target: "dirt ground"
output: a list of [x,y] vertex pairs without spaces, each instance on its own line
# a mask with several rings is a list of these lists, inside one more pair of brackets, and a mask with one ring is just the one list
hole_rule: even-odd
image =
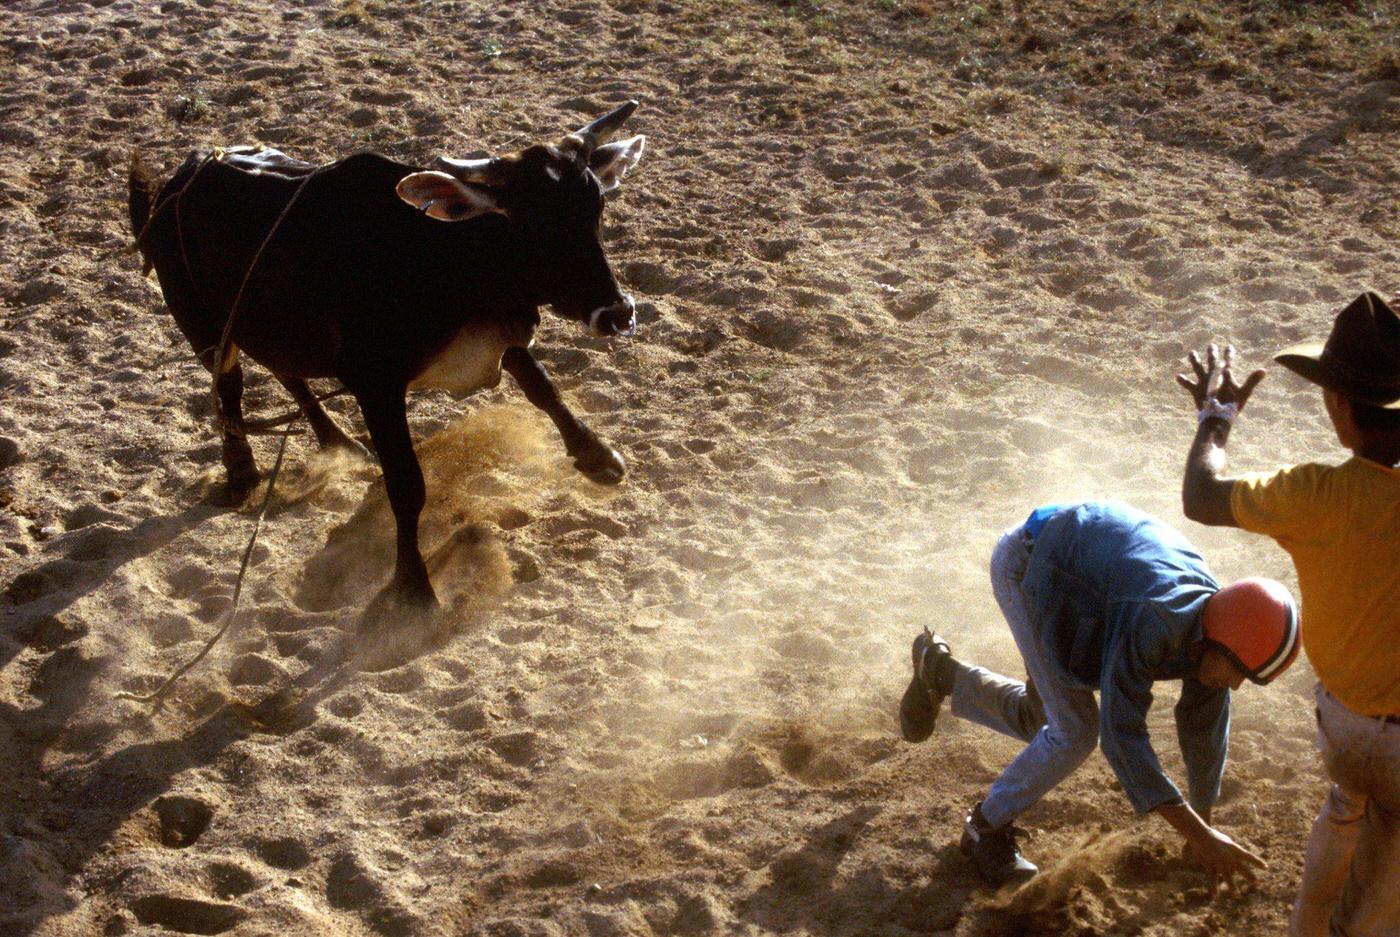
[[[1358,291],[1399,286],[1400,12],[1391,2],[935,2],[931,0],[556,0],[517,2],[10,0],[0,10],[0,816],[0,930],[7,934],[690,935],[1282,934],[1308,827],[1322,796],[1305,662],[1273,686],[1240,691],[1219,826],[1270,861],[1255,887],[1212,900],[1164,821],[1134,815],[1099,754],[1023,819],[1026,853],[1047,871],[1018,893],[989,891],[956,849],[961,820],[1018,746],[946,715],[928,744],[901,743],[894,716],[916,627],[931,623],[968,659],[1021,672],[985,577],[995,536],[1044,500],[1121,497],[1183,528],[1225,579],[1256,573],[1295,582],[1287,557],[1269,542],[1184,521],[1179,475],[1195,422],[1173,377],[1187,348],[1230,339],[1248,366],[1313,335]],[[629,460],[625,484],[605,490],[574,472],[552,427],[510,383],[460,403],[436,391],[413,395],[410,413],[428,480],[424,546],[449,542],[435,580],[453,609],[441,627],[375,641],[356,634],[360,613],[390,572],[392,529],[377,465],[323,457],[298,434],[250,565],[235,629],[157,711],[116,696],[149,690],[200,647],[224,617],[258,506],[225,507],[208,383],[130,252],[124,181],[131,149],[167,172],[194,146],[263,142],[316,162],[370,147],[408,161],[514,150],[568,131],[630,96],[648,149],[604,219],[605,242],[618,276],[637,296],[642,329],[631,341],[602,341],[547,313],[538,348],[571,404]],[[1231,441],[1235,469],[1340,458],[1316,393],[1281,370],[1266,379]],[[269,374],[250,368],[249,413],[275,417],[291,404]],[[1166,686],[1151,719],[1165,765],[1181,778]],[[330,405],[355,433],[364,425],[343,397]],[[257,437],[254,450],[269,467],[277,439]]]

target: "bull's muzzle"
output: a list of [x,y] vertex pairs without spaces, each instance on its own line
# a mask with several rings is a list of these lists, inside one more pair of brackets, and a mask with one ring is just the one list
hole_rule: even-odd
[[624,294],[622,300],[617,303],[595,309],[589,316],[590,329],[595,336],[604,337],[620,336],[627,337],[635,333],[637,325],[635,313],[635,304],[631,296]]

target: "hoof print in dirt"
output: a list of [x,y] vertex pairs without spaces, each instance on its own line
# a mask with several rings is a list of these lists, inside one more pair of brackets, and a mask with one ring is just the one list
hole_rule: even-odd
[[282,837],[259,841],[253,850],[263,862],[274,868],[290,871],[300,870],[312,862],[311,853],[301,841],[291,837]]
[[326,879],[326,898],[331,907],[358,912],[372,931],[385,937],[406,937],[420,932],[422,924],[414,914],[407,910],[392,886],[385,879],[393,879],[354,854],[348,853],[340,856],[333,862]]
[[242,717],[250,727],[257,731],[269,734],[286,735],[312,724],[316,718],[315,706],[305,705],[306,691],[295,687],[284,687],[255,703],[232,702],[229,709]]
[[130,908],[141,924],[187,934],[208,935],[221,934],[234,928],[247,917],[247,912],[234,905],[163,895],[152,895],[137,899]]
[[153,805],[159,821],[160,840],[163,845],[174,848],[183,848],[194,844],[210,825],[213,817],[213,809],[197,798],[174,795],[168,795],[158,799]]
[[22,626],[16,636],[38,653],[51,653],[80,640],[88,634],[88,626],[79,622],[68,622],[52,616],[43,616],[32,622],[26,627]]
[[229,862],[215,862],[206,869],[212,890],[216,897],[226,900],[239,897],[255,889],[259,883],[257,875],[240,865]]
[[251,483],[236,485],[230,482],[212,489],[207,496],[208,503],[213,507],[232,508],[241,508],[247,503],[258,485],[258,479],[254,479]]
[[375,595],[359,618],[358,629],[361,634],[371,634],[379,630],[394,630],[427,623],[441,608],[433,595],[407,597],[391,583]]

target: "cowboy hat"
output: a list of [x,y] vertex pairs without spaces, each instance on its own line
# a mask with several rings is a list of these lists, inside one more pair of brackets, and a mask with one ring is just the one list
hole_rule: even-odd
[[1387,409],[1400,409],[1400,316],[1376,293],[1368,292],[1361,295],[1337,315],[1331,332],[1324,344],[1308,343],[1293,346],[1276,355],[1274,360],[1311,382],[1343,394],[1352,399]]

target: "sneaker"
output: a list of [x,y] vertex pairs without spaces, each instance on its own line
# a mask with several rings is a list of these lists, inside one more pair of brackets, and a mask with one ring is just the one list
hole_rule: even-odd
[[1000,829],[993,829],[982,816],[979,802],[968,815],[960,842],[960,851],[972,859],[983,879],[990,884],[997,887],[1010,883],[1020,884],[1034,877],[1039,869],[1020,854],[1015,835],[1024,832],[1008,825]]
[[923,632],[915,638],[912,646],[913,676],[900,704],[900,720],[902,737],[908,742],[917,743],[924,741],[932,734],[943,700],[947,694],[940,691],[936,677],[938,661],[951,655],[949,645],[943,638],[925,628]]

